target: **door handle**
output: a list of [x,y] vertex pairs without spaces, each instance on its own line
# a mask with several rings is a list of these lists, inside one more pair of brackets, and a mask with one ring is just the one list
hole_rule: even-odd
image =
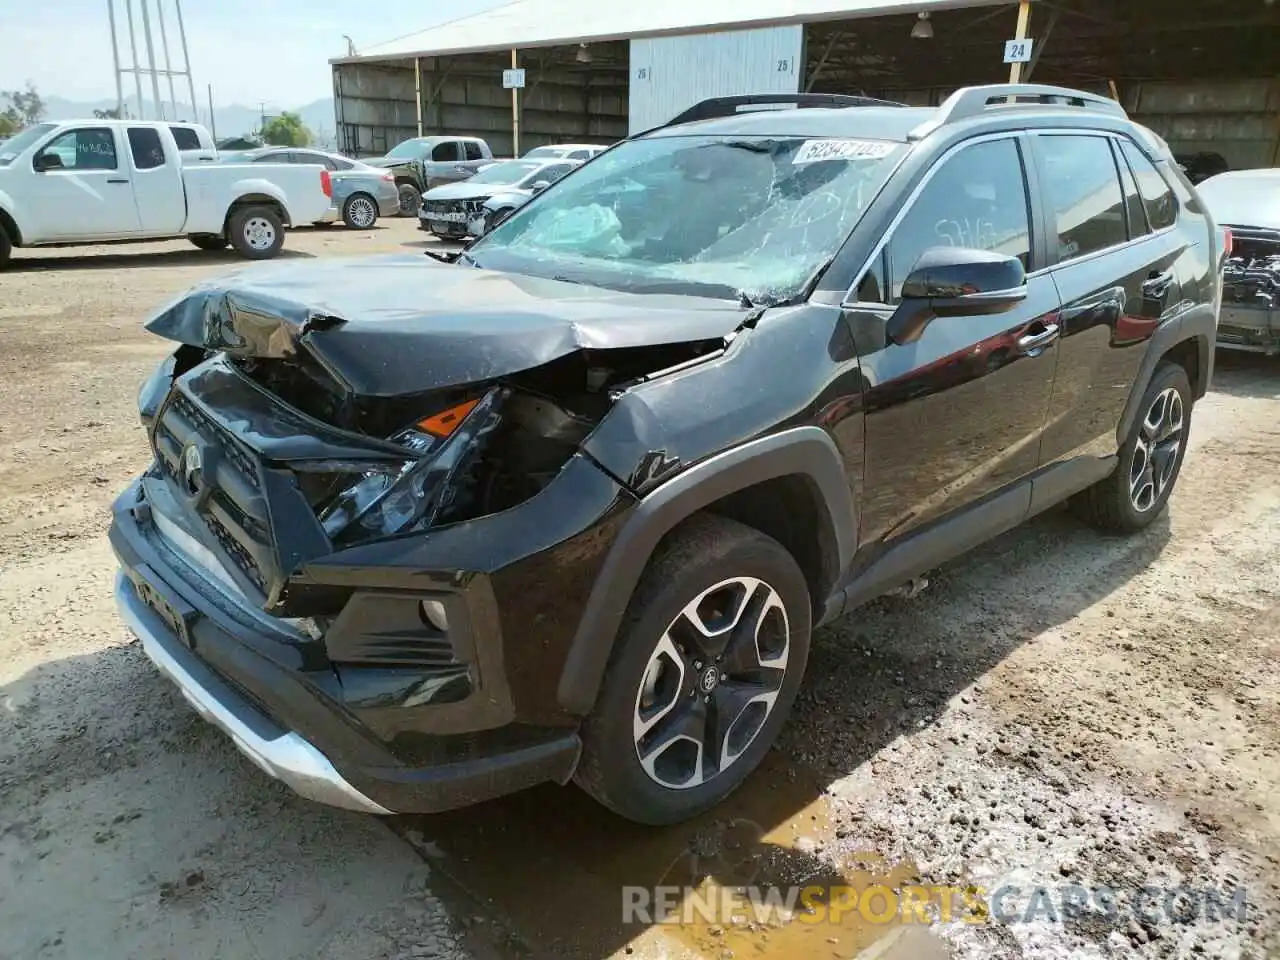
[[1154,273],[1141,285],[1145,295],[1155,298],[1162,298],[1174,283],[1174,272],[1170,270],[1160,273]]
[[1044,325],[1044,329],[1041,333],[1023,335],[1016,343],[1020,352],[1025,353],[1041,350],[1059,337],[1060,333],[1060,326],[1056,323],[1049,323]]
[[116,178],[106,180],[107,184],[127,184],[129,181],[126,179]]

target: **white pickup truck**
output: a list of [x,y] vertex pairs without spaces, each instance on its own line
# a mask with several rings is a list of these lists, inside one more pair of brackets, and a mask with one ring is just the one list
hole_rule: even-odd
[[88,120],[35,124],[0,145],[0,266],[8,260],[13,247],[186,237],[201,250],[221,250],[229,244],[244,257],[263,260],[279,253],[287,226],[336,218],[329,172],[321,166],[287,164],[183,163],[182,151],[168,122]]

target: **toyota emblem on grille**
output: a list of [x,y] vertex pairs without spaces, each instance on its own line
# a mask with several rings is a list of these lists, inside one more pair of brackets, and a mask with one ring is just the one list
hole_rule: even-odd
[[181,473],[184,488],[189,495],[194,496],[199,494],[203,485],[202,469],[203,463],[200,449],[194,445],[188,445],[183,452]]

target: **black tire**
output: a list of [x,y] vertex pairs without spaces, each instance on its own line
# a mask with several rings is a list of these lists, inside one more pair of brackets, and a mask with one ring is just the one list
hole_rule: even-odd
[[378,206],[374,198],[365,193],[353,193],[344,203],[342,211],[342,218],[347,227],[355,229],[369,229],[374,226],[378,218]]
[[[690,519],[658,547],[629,603],[596,704],[582,726],[583,751],[574,781],[595,799],[621,816],[644,824],[663,825],[687,820],[713,807],[734,791],[765,756],[788,715],[805,670],[811,630],[811,600],[805,577],[793,557],[776,540],[736,521],[704,514]],[[662,736],[665,721],[702,716],[722,719],[715,736],[717,767],[747,711],[726,722],[733,713],[721,704],[751,702],[750,672],[735,673],[733,650],[743,650],[730,641],[723,661],[704,660],[691,639],[706,643],[690,626],[680,631],[674,623],[685,608],[710,589],[733,578],[752,578],[764,582],[783,606],[787,628],[782,670],[766,668],[756,640],[746,649],[756,666],[747,665],[777,696],[761,718],[756,708],[738,736],[739,749],[717,772],[696,784],[671,786],[662,783],[643,767],[639,754],[645,739]],[[741,610],[739,617],[777,626],[785,621],[775,610],[756,621],[755,615],[770,594],[735,584],[703,602],[724,605],[716,610]],[[671,749],[654,751],[659,758],[649,765],[656,770],[664,756],[681,768],[708,754],[688,741],[671,740]],[[666,666],[650,681],[650,665],[663,657]],[[662,652],[675,649],[678,642],[684,668]],[[652,699],[649,718],[642,717],[646,698]],[[640,736],[636,728],[647,722],[653,724]]]
[[421,207],[422,199],[421,192],[413,184],[401,182],[398,186],[399,202],[399,217],[416,217]]
[[12,247],[12,242],[7,232],[3,226],[0,226],[0,268],[4,267],[11,261]]
[[[1157,367],[1143,396],[1135,424],[1119,452],[1117,469],[1111,475],[1079,494],[1071,503],[1076,513],[1103,532],[1118,534],[1136,533],[1151,524],[1164,508],[1178,478],[1189,439],[1193,405],[1190,385],[1185,369],[1176,363],[1162,361]],[[1165,413],[1180,412],[1178,429],[1170,433],[1170,422],[1164,421],[1152,428],[1159,401],[1169,403]],[[1155,451],[1154,457],[1146,451]]]
[[229,243],[224,234],[194,234],[188,236],[188,240],[196,247],[202,250],[209,251],[219,251],[225,249]]
[[255,260],[269,259],[277,255],[283,246],[285,230],[281,217],[273,208],[263,205],[250,205],[235,210],[229,218],[228,233],[231,245],[241,256]]

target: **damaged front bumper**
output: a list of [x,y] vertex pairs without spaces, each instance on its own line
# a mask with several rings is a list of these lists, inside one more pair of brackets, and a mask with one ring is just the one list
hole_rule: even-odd
[[[121,613],[149,656],[205,718],[223,730],[256,765],[303,796],[326,804],[372,813],[433,812],[465,806],[545,782],[568,782],[580,749],[576,720],[553,708],[555,678],[525,670],[524,665],[569,640],[570,622],[543,613],[551,592],[534,593],[529,584],[544,581],[553,567],[602,538],[596,528],[575,539],[551,524],[535,544],[527,536],[528,515],[517,509],[492,518],[489,532],[442,529],[435,535],[361,547],[367,563],[337,553],[320,561],[309,579],[347,594],[335,617],[320,622],[272,617],[207,566],[213,561],[154,510],[138,480],[115,503],[109,537],[120,566],[115,595]],[[609,507],[614,484],[595,468],[580,460],[562,487],[549,487],[551,507],[571,524],[588,518],[583,503]],[[417,615],[424,598],[440,599],[449,615],[448,636],[431,641]],[[469,542],[500,543],[508,556],[483,558],[478,549],[459,550],[459,535]],[[415,666],[405,654],[413,646],[420,655]],[[390,643],[396,655],[384,662]]]
[[1222,348],[1264,354],[1271,356],[1280,354],[1280,310],[1232,303],[1223,303],[1220,313],[1216,345]]

